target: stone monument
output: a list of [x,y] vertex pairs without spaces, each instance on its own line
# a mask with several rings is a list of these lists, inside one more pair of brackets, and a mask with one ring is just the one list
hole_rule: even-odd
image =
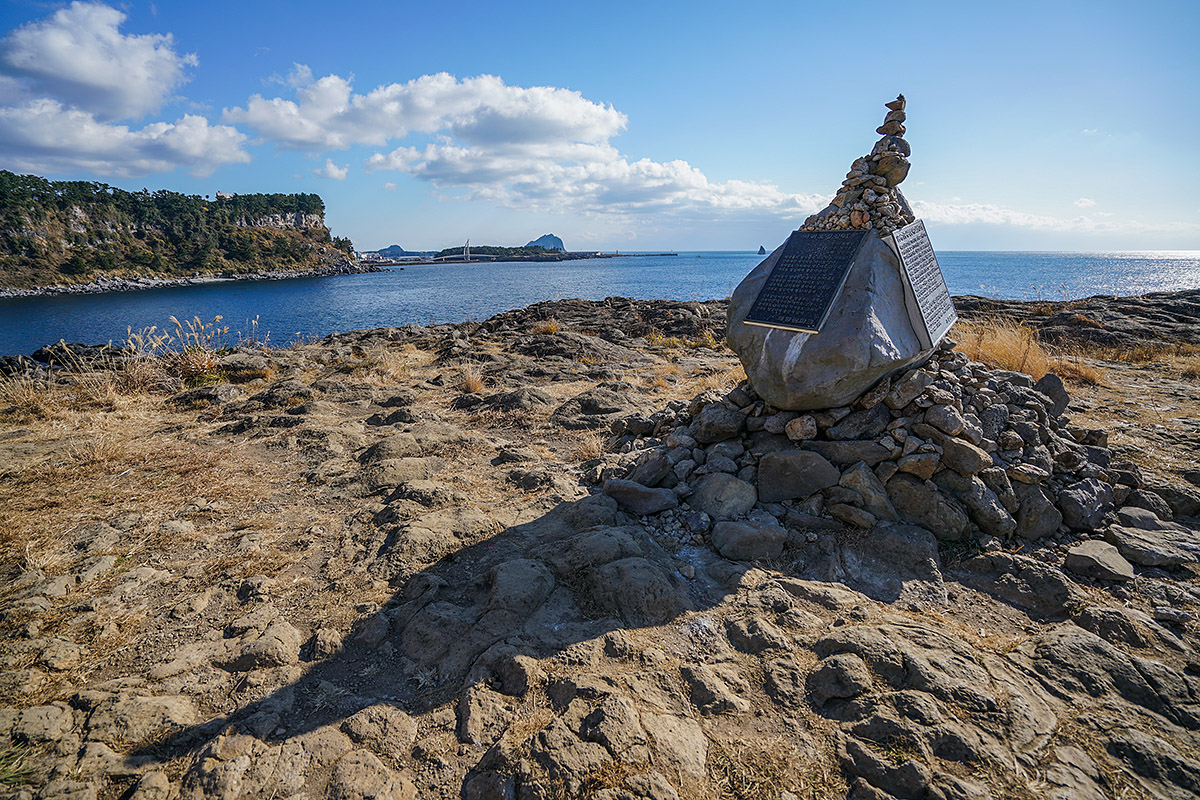
[[910,146],[904,138],[905,101],[902,95],[888,104],[880,138],[869,155],[856,159],[831,204],[810,218],[740,283],[732,296],[727,333],[728,344],[737,353],[755,390],[774,407],[790,411],[845,406],[885,376],[926,358],[957,318],[923,223],[917,221],[898,186],[908,174]]

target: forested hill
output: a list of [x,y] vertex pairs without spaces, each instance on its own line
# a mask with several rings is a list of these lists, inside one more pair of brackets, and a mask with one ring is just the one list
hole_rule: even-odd
[[21,288],[90,282],[102,277],[186,277],[197,273],[234,275],[273,271],[306,271],[352,260],[353,252],[350,240],[331,236],[324,222],[324,203],[318,194],[256,194],[225,196],[212,199],[163,190],[131,192],[100,183],[81,181],[57,181],[0,170],[0,286]]

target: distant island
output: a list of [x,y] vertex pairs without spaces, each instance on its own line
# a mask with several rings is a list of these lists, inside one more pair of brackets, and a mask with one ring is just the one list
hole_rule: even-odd
[[598,253],[568,253],[561,238],[553,234],[546,234],[520,247],[509,247],[490,245],[458,245],[436,251],[419,251],[407,250],[396,243],[378,250],[359,252],[359,257],[368,262],[419,261],[424,260],[452,261],[467,260],[468,253],[472,260],[557,260],[599,257]]
[[0,288],[23,289],[127,280],[249,276],[265,273],[318,273],[361,271],[349,239],[332,236],[325,224],[323,199],[317,194],[233,194],[218,192],[215,199],[163,190],[130,192],[101,183],[82,181],[57,181],[0,170]]
[[527,243],[526,247],[531,248],[542,248],[548,250],[554,250],[562,252],[567,252],[562,239],[552,234],[546,234],[536,239]]
[[442,258],[453,257],[468,254],[471,259],[481,259],[488,256],[498,259],[524,259],[553,260],[569,256],[586,257],[593,257],[596,253],[576,254],[570,254],[560,249],[554,249],[541,246],[528,245],[520,247],[508,247],[488,245],[470,245],[469,247],[459,246],[442,249],[435,254],[434,258]]

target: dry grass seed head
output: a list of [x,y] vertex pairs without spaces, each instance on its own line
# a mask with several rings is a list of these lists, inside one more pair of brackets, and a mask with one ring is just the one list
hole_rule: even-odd
[[556,334],[561,330],[561,326],[558,320],[554,318],[548,318],[535,322],[530,329],[533,334]]
[[481,392],[485,387],[483,375],[481,370],[478,366],[472,365],[468,365],[461,368],[459,381],[456,387],[461,391],[468,394],[473,394]]

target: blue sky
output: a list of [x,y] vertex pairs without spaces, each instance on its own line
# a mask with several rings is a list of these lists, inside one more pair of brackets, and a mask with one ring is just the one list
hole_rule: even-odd
[[5,0],[0,7],[0,168],[61,178],[98,180],[126,188],[167,188],[188,193],[306,191],[325,197],[329,226],[364,250],[396,243],[410,249],[434,249],[463,242],[517,244],[553,231],[572,249],[676,250],[772,248],[831,196],[854,158],[870,151],[888,99],[905,92],[913,167],[902,188],[940,249],[1039,250],[1200,249],[1200,169],[1193,144],[1200,133],[1200,4],[1194,2],[884,3],[433,3],[191,2],[63,3]]

